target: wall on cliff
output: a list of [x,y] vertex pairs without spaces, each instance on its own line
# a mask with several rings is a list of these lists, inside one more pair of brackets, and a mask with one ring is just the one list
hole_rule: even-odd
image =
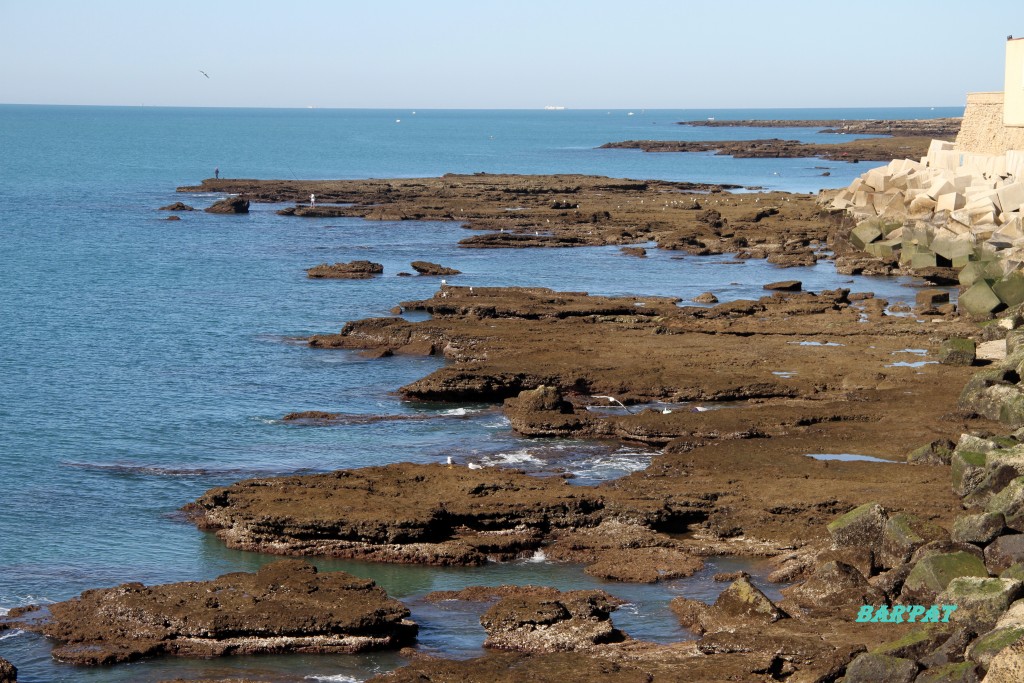
[[1009,150],[1024,150],[1024,127],[1008,127],[1003,124],[1003,107],[1004,97],[1002,92],[991,92],[987,93],[969,93],[963,121],[955,143],[955,150],[960,151],[987,154],[1000,155]]

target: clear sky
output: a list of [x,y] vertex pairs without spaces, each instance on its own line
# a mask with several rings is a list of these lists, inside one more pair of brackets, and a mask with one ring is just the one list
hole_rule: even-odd
[[1024,35],[1024,0],[951,1],[709,0],[409,0],[148,1],[144,0],[0,0],[0,103],[278,107],[529,108],[557,105],[573,108],[623,108],[937,106],[963,105],[967,91],[1002,90],[1005,41],[1008,34]]

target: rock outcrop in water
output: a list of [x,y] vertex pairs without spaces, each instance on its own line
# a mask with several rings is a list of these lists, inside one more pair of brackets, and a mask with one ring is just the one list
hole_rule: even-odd
[[383,648],[397,648],[414,641],[417,626],[407,619],[409,611],[369,580],[357,578],[343,572],[318,573],[315,567],[300,561],[280,561],[261,568],[256,574],[232,573],[207,582],[188,582],[148,587],[135,583],[84,592],[80,597],[50,605],[41,621],[28,620],[24,625],[60,642],[52,653],[58,660],[85,665],[107,664],[160,655],[207,657],[236,654],[303,652],[318,653],[351,653]]
[[357,260],[346,263],[320,264],[308,269],[307,274],[309,278],[318,279],[366,279],[382,274],[384,270],[383,265],[365,260]]
[[234,196],[216,202],[204,211],[208,213],[221,214],[248,214],[250,204],[249,200],[239,196]]
[[17,668],[5,659],[0,658],[0,683],[17,683]]
[[483,646],[495,649],[539,653],[592,650],[599,645],[624,641],[627,636],[611,624],[610,613],[624,602],[600,590],[581,590],[564,592],[552,591],[548,596],[532,591],[504,596],[481,617],[481,623],[489,636]]
[[461,273],[461,271],[434,263],[425,261],[412,261],[411,266],[419,275],[436,276],[456,275]]

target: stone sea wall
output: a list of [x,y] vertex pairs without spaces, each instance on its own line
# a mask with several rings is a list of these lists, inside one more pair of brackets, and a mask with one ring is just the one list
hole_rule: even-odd
[[1003,154],[1007,150],[1024,150],[1024,127],[1006,127],[1003,122],[1003,112],[1004,96],[1002,92],[969,93],[964,117],[955,145],[956,150],[974,153],[997,155]]

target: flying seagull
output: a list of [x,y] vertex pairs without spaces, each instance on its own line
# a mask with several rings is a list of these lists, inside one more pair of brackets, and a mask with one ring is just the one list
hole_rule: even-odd
[[616,403],[624,409],[628,413],[632,414],[628,407],[616,398],[612,396],[607,396],[595,395],[591,398],[606,399],[611,403]]
[[208,79],[210,78],[208,74],[204,71],[202,70],[200,70],[198,71]]

